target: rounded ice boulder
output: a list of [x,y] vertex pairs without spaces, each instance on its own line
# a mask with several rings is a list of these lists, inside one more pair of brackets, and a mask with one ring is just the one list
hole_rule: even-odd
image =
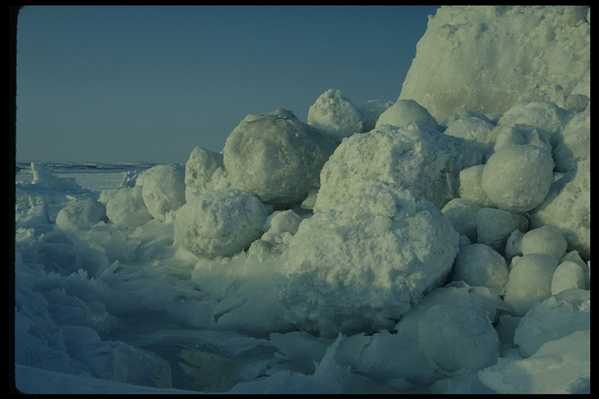
[[477,237],[478,242],[488,245],[498,251],[504,250],[508,238],[513,231],[517,229],[525,233],[528,228],[528,221],[526,217],[512,212],[491,208],[481,208],[476,215]]
[[314,104],[310,106],[307,118],[308,124],[318,129],[322,132],[335,138],[339,139],[364,131],[364,124],[362,115],[353,103],[338,89],[328,89],[318,97]]
[[480,206],[488,207],[493,206],[492,202],[489,200],[482,187],[482,175],[485,164],[469,166],[460,171],[459,176],[459,197]]
[[516,104],[505,113],[497,123],[501,126],[508,126],[525,125],[533,128],[552,145],[556,144],[559,140],[559,136],[568,116],[567,112],[554,104],[549,102],[533,102],[524,104]]
[[578,289],[569,289],[547,299],[533,307],[521,320],[515,332],[514,341],[523,356],[532,356],[544,343],[564,337],[574,332],[590,329],[590,291]]
[[320,170],[334,148],[335,143],[311,127],[301,122],[290,111],[279,109],[273,112],[264,114],[251,114],[245,117],[227,138],[224,149],[224,164],[230,181],[233,187],[239,190],[254,193],[263,201],[269,203],[287,205],[301,202],[310,191],[318,187]]
[[145,171],[143,176],[142,196],[149,213],[156,219],[160,221],[164,221],[169,213],[178,209],[185,201],[185,196],[184,169],[176,165],[157,165]]
[[454,265],[452,279],[455,281],[463,281],[471,286],[481,286],[489,288],[493,292],[499,294],[503,293],[505,284],[507,283],[509,272],[504,258],[492,248],[483,244],[473,244],[461,248]]
[[381,114],[393,105],[393,101],[374,99],[376,100],[369,100],[364,104],[358,106],[359,111],[362,115],[364,126],[364,131],[366,132],[371,130],[375,128],[376,122]]
[[495,131],[495,138],[494,151],[496,152],[505,147],[516,145],[533,145],[546,150],[551,154],[552,146],[548,140],[538,129],[523,125],[516,125],[514,126],[499,126]]
[[554,273],[551,284],[551,291],[552,295],[556,295],[565,290],[574,288],[581,289],[587,289],[587,282],[586,267],[572,261],[568,261],[566,260],[559,264]]
[[551,256],[539,254],[533,254],[520,257],[514,257],[506,286],[505,295],[504,300],[512,309],[516,315],[524,315],[531,307],[547,298],[551,295],[551,283],[554,272],[558,265],[559,260]]
[[106,206],[106,214],[109,220],[114,224],[128,226],[132,228],[142,225],[150,221],[152,217],[148,211],[142,197],[142,187],[137,186],[132,188],[126,187],[120,188],[111,193]]
[[448,135],[465,139],[474,143],[478,144],[485,153],[490,153],[493,149],[493,133],[495,126],[487,120],[478,116],[466,113],[461,114],[456,116],[449,121],[447,127],[443,133]]
[[64,208],[60,210],[56,218],[56,225],[63,230],[68,231],[73,231],[87,229],[104,219],[106,215],[106,210],[104,206],[95,200],[88,198],[84,198],[82,199],[78,199],[67,202]]
[[439,130],[439,126],[436,121],[425,108],[413,100],[406,99],[397,101],[380,115],[375,125],[377,128],[386,124],[392,125],[404,128],[408,127],[411,123],[416,123],[426,128],[430,129]]
[[531,216],[531,227],[538,227],[549,224],[559,228],[567,241],[569,249],[577,250],[585,261],[589,259],[591,246],[590,239],[590,160],[579,162],[576,170],[568,173],[554,182],[544,202],[534,212]]
[[535,254],[545,254],[560,259],[565,254],[567,247],[567,243],[560,231],[555,227],[550,225],[546,225],[529,231],[522,237],[521,246],[522,255]]
[[556,166],[556,170],[562,172],[567,172],[575,170],[579,162],[590,159],[590,153],[591,149],[590,142],[590,107],[587,107],[584,112],[577,113],[569,121],[563,130],[561,142],[555,148],[554,154]]
[[288,282],[283,290],[282,300],[288,309],[286,316],[293,322],[304,329],[317,331],[326,336],[334,336],[339,332],[345,333],[384,328],[388,328],[429,290],[442,282],[450,271],[459,246],[459,235],[436,207],[427,201],[415,199],[411,194],[380,183],[362,186],[348,202],[338,202],[334,208],[318,211],[311,217],[302,221],[297,232],[290,241],[285,271]]
[[186,202],[190,202],[200,194],[207,191],[221,191],[228,188],[224,166],[223,155],[197,146],[193,149],[185,165],[185,198]]
[[443,215],[451,221],[452,225],[457,232],[468,237],[472,241],[476,241],[477,237],[477,230],[476,215],[481,208],[475,204],[460,198],[455,198],[448,202],[442,209]]
[[407,129],[386,124],[367,133],[357,134],[345,139],[338,147],[323,167],[320,178],[320,187],[314,208],[316,211],[330,208],[351,198],[362,184],[375,181],[388,184],[398,189],[408,190],[417,198],[427,199],[440,208],[457,196],[459,171],[463,168],[480,162],[482,155],[478,152],[469,150],[468,144],[463,140],[441,134],[435,131],[423,130],[413,125]]
[[175,223],[175,242],[197,256],[212,257],[234,255],[247,247],[262,234],[267,215],[265,207],[253,194],[231,190],[226,191],[202,193],[193,201],[184,205],[176,212]]
[[484,167],[482,177],[482,187],[488,198],[499,208],[519,212],[525,212],[533,209],[542,203],[546,197],[553,181],[553,170],[554,164],[550,153],[536,146],[528,145],[515,145],[502,148],[490,157]]

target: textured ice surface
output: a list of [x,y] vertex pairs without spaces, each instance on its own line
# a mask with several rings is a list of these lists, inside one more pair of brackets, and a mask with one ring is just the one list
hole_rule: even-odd
[[528,221],[526,217],[522,215],[499,209],[489,208],[481,208],[476,215],[477,237],[478,242],[488,245],[500,252],[504,250],[508,238],[515,229],[525,232],[528,227]]
[[481,164],[468,167],[461,170],[459,174],[459,196],[464,200],[466,200],[483,207],[492,207],[493,203],[490,201],[482,187],[482,176],[485,165]]
[[112,223],[125,226],[136,227],[150,221],[152,218],[144,202],[142,194],[142,187],[137,186],[130,188],[128,187],[120,188],[111,193],[106,206],[106,214],[108,218]]
[[559,293],[534,306],[520,321],[514,335],[514,344],[518,346],[521,354],[527,357],[535,353],[541,346],[547,342],[561,338],[575,332],[590,329],[590,291],[573,288]]
[[389,326],[419,300],[424,293],[442,282],[449,271],[458,249],[459,236],[438,210],[428,201],[414,199],[412,195],[381,183],[362,186],[348,201],[336,203],[333,208],[318,211],[311,217],[302,221],[297,232],[290,241],[288,261],[285,266],[289,282],[284,291],[284,301],[289,310],[288,317],[305,328],[317,330],[323,335],[331,335],[338,331],[347,332],[373,329]]
[[535,354],[528,358],[520,360],[500,359],[497,365],[490,367],[479,372],[478,375],[481,382],[488,387],[498,393],[513,394],[590,394],[590,330],[576,332],[562,338],[545,343]]
[[472,241],[476,241],[477,237],[477,229],[476,216],[480,208],[480,207],[473,203],[459,198],[455,198],[447,203],[442,209],[443,215],[451,221],[452,225],[457,232],[466,236]]
[[504,287],[508,279],[508,269],[504,258],[489,246],[482,244],[472,244],[461,248],[455,261],[453,272],[452,280],[457,281],[463,281],[471,286],[477,286],[486,287],[498,294],[503,294]]
[[144,171],[142,191],[143,200],[148,210],[152,217],[158,220],[163,221],[167,218],[167,214],[174,212],[185,203],[185,194],[184,171],[179,165],[158,165]]
[[380,127],[386,124],[396,126],[402,128],[406,128],[411,124],[416,124],[424,128],[434,130],[440,130],[439,126],[435,120],[424,107],[412,100],[398,100],[381,114],[377,120],[375,127]]
[[74,231],[82,229],[88,229],[93,225],[103,220],[106,216],[106,211],[104,206],[93,199],[86,198],[84,199],[76,199],[68,202],[64,208],[58,213],[56,220],[56,225],[64,230],[70,231]]
[[502,148],[491,156],[485,165],[482,175],[482,187],[489,200],[499,208],[512,211],[521,212],[530,211],[542,203],[546,197],[553,180],[553,173],[554,164],[550,153],[536,146],[528,145],[514,145]]
[[504,299],[507,304],[511,306],[515,314],[520,315],[524,315],[531,307],[547,298],[551,295],[551,283],[555,269],[557,268],[559,260],[549,255],[537,254],[533,254],[520,257],[514,257],[512,261]]
[[305,198],[309,191],[318,187],[320,170],[334,148],[335,143],[313,128],[298,120],[293,113],[284,109],[279,109],[267,114],[251,114],[245,117],[227,138],[224,149],[224,164],[232,186],[242,191],[252,192],[265,202],[287,205],[301,202]]
[[523,255],[534,254],[545,254],[560,259],[565,254],[567,247],[567,243],[560,231],[552,225],[546,225],[535,229],[530,230],[521,238],[520,249]]
[[175,235],[177,243],[198,256],[230,256],[242,250],[261,235],[267,215],[266,210],[261,202],[252,194],[231,190],[219,192],[207,192],[202,194],[193,201],[186,204],[176,212]]
[[565,126],[561,135],[561,140],[555,148],[554,155],[556,166],[556,170],[560,172],[565,172],[575,170],[578,162],[590,159],[590,105],[584,111],[574,115]]
[[309,124],[324,133],[338,139],[365,131],[365,126],[361,112],[354,105],[339,89],[328,89],[317,98],[314,104],[310,106],[307,120]]
[[223,155],[219,153],[213,152],[197,146],[193,148],[185,166],[185,198],[186,202],[190,202],[203,192],[214,191],[221,191],[230,187],[226,177],[226,173],[224,169]]
[[569,93],[583,91],[575,87],[590,76],[590,24],[585,18],[589,8],[568,6],[553,7],[537,6],[530,7],[490,6],[449,6],[439,8],[436,14],[429,18],[426,32],[417,45],[416,53],[402,86],[400,98],[415,100],[427,108],[435,118],[442,121],[455,112],[464,110],[503,114],[515,104],[533,101],[550,101],[562,106]]
[[374,99],[376,100],[369,100],[364,104],[358,105],[358,109],[362,115],[363,122],[364,126],[364,131],[366,132],[374,129],[376,122],[381,114],[395,103],[387,100]]
[[568,242],[568,248],[577,250],[584,259],[590,259],[590,160],[578,162],[577,171],[568,173],[553,183],[545,201],[534,212],[531,216],[531,227],[538,227],[548,224],[553,225],[559,228]]
[[479,163],[483,154],[472,150],[466,141],[441,134],[437,131],[422,129],[414,125],[406,129],[384,124],[368,133],[353,135],[342,142],[323,167],[320,178],[321,184],[314,209],[318,211],[332,208],[337,204],[348,201],[365,184],[374,181],[384,183],[396,188],[410,191],[417,198],[427,199],[440,208],[457,195],[459,171],[468,166]]

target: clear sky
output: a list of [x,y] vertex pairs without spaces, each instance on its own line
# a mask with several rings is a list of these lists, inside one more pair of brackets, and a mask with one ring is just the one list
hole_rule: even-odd
[[417,42],[425,31],[428,15],[433,15],[438,7],[402,6],[185,6],[32,6],[23,8],[18,19],[17,49],[17,160],[78,161],[116,162],[125,161],[184,162],[195,144],[220,152],[228,134],[247,113],[270,112],[279,106],[289,109],[305,122],[308,108],[326,88],[339,88],[356,104],[377,98],[395,100],[415,52]]

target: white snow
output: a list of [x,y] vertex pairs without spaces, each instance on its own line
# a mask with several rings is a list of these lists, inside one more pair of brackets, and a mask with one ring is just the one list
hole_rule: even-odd
[[104,206],[93,199],[85,198],[83,199],[76,199],[68,202],[64,208],[59,212],[56,218],[56,225],[60,228],[66,231],[75,231],[84,229],[88,229],[105,218],[106,216],[106,210]]
[[396,126],[402,128],[406,128],[411,124],[418,124],[418,126],[428,129],[436,130],[440,130],[439,126],[433,117],[429,113],[427,110],[414,100],[398,100],[391,106],[382,113],[380,115],[376,122],[375,127],[380,127],[386,124]]
[[521,212],[531,211],[545,200],[553,180],[553,173],[554,164],[550,153],[545,150],[533,145],[513,145],[502,148],[491,156],[486,163],[482,175],[482,187],[489,200],[499,208],[512,211]]
[[256,194],[263,202],[286,205],[301,202],[310,191],[318,187],[320,169],[334,148],[335,143],[314,129],[300,121],[291,112],[284,109],[278,109],[273,112],[264,114],[250,114],[243,119],[227,138],[224,149],[224,165],[230,181],[234,188]]
[[184,170],[176,165],[157,165],[145,171],[143,176],[142,197],[148,211],[152,217],[160,221],[165,221],[169,215],[185,203],[185,196]]
[[132,188],[126,187],[120,188],[111,193],[106,206],[106,214],[108,218],[112,223],[125,226],[136,227],[150,221],[152,217],[145,205],[142,194],[142,187],[137,186]]
[[350,100],[338,89],[328,89],[320,95],[310,107],[308,111],[308,124],[316,128],[325,134],[329,135],[336,139],[340,139],[366,130],[362,114]]
[[223,155],[197,146],[193,148],[185,165],[185,199],[188,203],[193,201],[197,196],[203,192],[212,191],[222,191],[230,187],[224,167]]

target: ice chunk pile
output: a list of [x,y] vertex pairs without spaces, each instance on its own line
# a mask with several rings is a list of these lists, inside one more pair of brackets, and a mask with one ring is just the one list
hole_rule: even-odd
[[231,132],[221,153],[195,146],[184,164],[156,165],[136,175],[126,175],[121,186],[101,193],[86,191],[39,164],[32,164],[33,183],[18,184],[16,211],[15,353],[20,387],[32,392],[72,391],[75,384],[89,384],[100,392],[337,393],[588,393],[590,389],[590,163],[589,18],[585,7],[441,7],[422,38],[398,101],[351,102],[338,88],[325,91],[308,110],[307,124],[285,109],[245,116]]

